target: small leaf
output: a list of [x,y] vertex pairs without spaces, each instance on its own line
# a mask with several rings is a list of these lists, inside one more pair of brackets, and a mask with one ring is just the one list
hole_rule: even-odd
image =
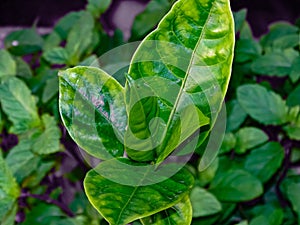
[[0,148],[0,200],[1,204],[0,205],[0,222],[2,222],[2,220],[10,211],[14,206],[14,203],[19,196],[20,192],[20,190],[17,184],[15,179],[12,174],[12,173],[4,160],[2,156],[2,151]]
[[202,187],[205,186],[212,181],[215,176],[219,165],[219,160],[217,156],[213,161],[205,170],[201,171],[199,171],[198,180],[199,182]]
[[290,77],[293,83],[295,83],[299,80],[300,76],[300,56],[296,57],[298,58],[295,58],[292,64],[291,70]]
[[58,77],[56,76],[47,80],[45,86],[42,97],[42,102],[45,103],[47,102],[55,96],[57,96],[59,87],[58,86]]
[[9,120],[13,123],[13,127],[10,128],[10,132],[14,133],[19,134],[39,125],[40,123],[39,117],[37,112],[36,101],[33,95],[31,95],[30,91],[24,82],[17,78],[13,77],[3,82],[0,85],[0,99],[2,106],[3,110],[8,117]]
[[196,188],[193,188],[190,195],[193,211],[193,217],[200,217],[212,215],[217,213],[221,211],[222,207],[220,203],[213,194],[210,193],[204,189],[199,187],[194,187]]
[[151,0],[147,5],[144,11],[136,16],[132,26],[131,35],[131,40],[138,40],[144,36],[155,27],[165,14],[167,13],[171,6],[170,2],[167,0]]
[[73,12],[69,13],[62,18],[58,21],[54,28],[54,31],[59,35],[62,40],[66,40],[69,33],[72,28],[77,22],[81,16],[82,14],[81,10],[80,12]]
[[227,117],[226,131],[233,131],[239,128],[240,126],[245,120],[247,116],[247,114],[241,106],[237,100],[232,100],[226,103]]
[[39,136],[38,136],[33,145],[32,151],[37,154],[42,155],[54,153],[59,151],[60,136],[60,131],[58,127],[54,118],[47,114],[42,115],[43,126],[44,124],[44,129],[43,133]]
[[290,201],[292,205],[294,211],[298,216],[298,223],[300,220],[300,194],[299,196],[300,184],[298,183],[290,183],[287,190],[287,194],[288,198]]
[[240,86],[237,90],[237,97],[240,104],[245,111],[254,119],[263,124],[268,125],[279,125],[285,122],[287,110],[285,103],[279,95],[271,91],[269,91],[264,87],[257,84],[248,84]]
[[80,17],[72,27],[68,35],[67,40],[66,48],[65,48],[69,56],[69,63],[72,65],[76,65],[91,43],[92,41],[94,24],[94,20],[92,16],[89,12],[82,12]]
[[223,138],[222,144],[219,151],[219,154],[223,154],[228,152],[232,150],[233,150],[236,145],[237,140],[234,134],[232,133],[225,133],[224,140]]
[[3,76],[12,76],[16,75],[16,63],[9,53],[5,50],[0,49],[0,79]]
[[263,193],[263,188],[261,182],[257,178],[253,176],[249,173],[243,170],[232,170],[223,172],[212,181],[209,191],[213,193],[219,200],[224,201],[240,202],[247,201],[251,200],[259,196]]
[[243,127],[243,128],[239,130],[236,134],[236,139],[235,152],[241,154],[246,152],[246,150],[250,149],[267,141],[268,140],[268,136],[261,130],[254,127]]
[[242,9],[238,11],[233,13],[235,25],[235,33],[239,32],[243,25],[246,19],[247,11],[247,9]]
[[101,17],[99,16],[104,13],[109,7],[111,3],[111,0],[88,0],[88,4],[86,8],[95,18]]
[[278,22],[270,25],[269,28],[270,31],[266,35],[261,38],[261,43],[264,47],[271,46],[272,46],[275,40],[282,37],[286,35],[292,34],[296,34],[298,32],[299,28],[287,22]]
[[43,46],[43,51],[46,52],[54,48],[59,46],[62,40],[59,34],[55,31],[52,32],[48,35],[47,36],[45,39]]
[[125,108],[123,87],[112,77],[107,74],[103,71],[97,68],[87,67],[78,67],[59,72],[59,87],[60,91],[59,102],[60,113],[65,126],[71,136],[77,144],[90,154],[101,159],[108,159],[114,156],[122,156],[124,147],[121,141],[123,140],[127,119]]
[[[129,165],[128,169],[116,171],[111,166],[112,163],[119,163],[115,160],[110,160],[100,164],[94,169],[88,172],[84,181],[84,186],[89,200],[104,218],[111,224],[118,225],[127,224],[137,219],[149,216],[171,207],[179,203],[193,185],[193,176],[185,169],[181,170],[170,178],[155,173],[155,167],[149,168],[150,164],[144,169],[145,164],[136,163],[124,158],[119,160],[124,166],[125,169]],[[124,177],[130,178],[128,177],[134,178],[137,185],[133,186],[121,184],[111,180],[113,175],[113,180],[124,180]],[[103,177],[101,174],[105,174],[108,178]],[[156,182],[161,179],[163,181]],[[153,184],[148,184],[149,182]]]
[[13,54],[19,56],[21,56],[34,53],[39,51],[42,49],[43,41],[42,37],[37,33],[36,29],[32,28],[28,29],[25,29],[14,31],[7,35],[4,41],[5,47]]
[[51,64],[55,64],[60,65],[67,64],[68,62],[69,57],[68,53],[65,48],[60,47],[56,47],[44,52],[43,54],[43,58]]
[[287,105],[290,107],[292,107],[300,105],[300,85],[298,85],[294,90],[290,92],[286,101]]
[[261,56],[253,61],[251,68],[254,73],[262,75],[276,76],[281,77],[290,74],[291,70],[291,63],[289,59],[282,54],[276,53],[268,53],[268,54]]
[[247,156],[245,163],[245,169],[255,176],[263,182],[265,183],[267,181],[272,177],[281,166],[282,162],[284,158],[284,150],[282,146],[278,143],[276,142],[269,142],[262,146],[251,151],[250,155]]
[[20,142],[15,147],[10,150],[5,160],[6,160],[7,165],[10,167],[12,172],[16,178],[18,182],[19,183],[20,183],[32,172],[37,169],[37,164],[39,160],[33,153],[31,150],[32,149],[33,141],[30,139],[26,139],[24,140],[20,140]]
[[297,124],[289,124],[283,127],[283,128],[286,132],[288,136],[290,139],[300,141],[300,118],[299,121]]
[[293,48],[299,45],[300,38],[299,34],[289,34],[278,38],[274,41],[273,46],[276,48],[282,49]]
[[17,66],[17,70],[16,72],[17,76],[22,77],[27,79],[32,78],[32,72],[30,66],[20,57],[16,57],[15,59]]
[[261,55],[262,49],[260,45],[255,40],[251,39],[241,39],[236,42],[235,51],[235,61],[241,63],[249,61],[251,61],[257,58]]
[[183,197],[181,201],[170,208],[167,209],[163,211],[157,213],[149,217],[143,218],[141,220],[143,224],[144,225],[179,225],[177,224],[184,225],[190,225],[192,220],[192,206],[188,195],[184,197]]

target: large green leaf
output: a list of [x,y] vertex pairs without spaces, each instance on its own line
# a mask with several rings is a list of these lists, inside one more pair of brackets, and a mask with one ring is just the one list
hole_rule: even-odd
[[231,201],[235,202],[244,201],[248,201],[253,199],[259,196],[263,193],[263,188],[261,182],[255,177],[249,173],[243,170],[237,169],[233,169],[228,171],[223,172],[216,177],[211,184],[210,189],[209,189],[219,200],[224,201]]
[[1,201],[0,208],[0,221],[2,225],[2,220],[6,215],[13,207],[13,205],[20,193],[20,191],[15,179],[12,174],[12,173],[4,160],[2,156],[2,149],[0,149],[0,203]]
[[183,197],[181,201],[170,208],[162,211],[151,216],[144,218],[141,219],[143,225],[179,225],[177,224],[184,225],[190,225],[192,220],[192,206],[189,198],[188,195],[184,197]]
[[[144,39],[132,59],[126,87],[127,111],[129,115],[129,125],[128,129],[132,134],[124,137],[128,147],[132,144],[129,140],[132,135],[141,140],[151,138],[153,149],[143,152],[148,155],[150,151],[154,151],[153,157],[157,157],[157,163],[161,162],[177,147],[192,134],[204,125],[205,116],[211,119],[210,128],[214,124],[226,91],[230,77],[234,43],[234,24],[228,0],[182,0],[175,3],[170,12],[165,16],[156,29]],[[138,160],[144,156],[139,152],[129,152],[129,156]],[[130,124],[132,115],[139,118],[145,118]],[[188,118],[183,118],[182,113],[189,111]],[[135,154],[139,154],[138,158]]]
[[215,196],[204,189],[199,187],[195,187],[191,192],[190,196],[193,209],[193,217],[209,216],[210,215],[215,214],[221,211],[222,209],[221,203],[217,200]]
[[59,72],[59,90],[60,88],[59,104],[61,116],[65,125],[71,136],[79,146],[92,155],[104,159],[108,159],[114,156],[123,156],[123,147],[122,142],[127,121],[126,111],[125,113],[124,94],[123,87],[113,78],[100,69],[84,67],[77,67]]
[[[155,174],[155,167],[151,167],[147,164],[136,163],[124,158],[117,162],[119,162],[130,167],[127,169],[119,169],[114,167],[117,160],[110,160],[102,163],[94,169],[89,171],[84,181],[84,186],[89,200],[104,218],[112,225],[127,224],[137,219],[149,216],[173,206],[181,201],[193,184],[193,176],[185,169],[181,170],[177,173],[169,178],[165,175],[159,173]],[[119,182],[125,179],[129,181],[133,180],[136,185],[126,185]],[[142,168],[146,165],[146,169]]]
[[36,101],[35,97],[31,93],[25,83],[19,79],[15,77],[11,77],[0,84],[0,99],[3,110],[8,117],[9,120],[13,123],[13,127],[11,127],[10,132],[18,134],[28,130],[39,125],[40,123],[39,117],[37,112]]
[[0,77],[5,76],[12,75],[16,75],[16,63],[11,56],[6,50],[2,50],[1,48],[0,53]]
[[279,95],[273,92],[268,90],[260,85],[256,84],[247,84],[240,86],[237,90],[237,97],[240,104],[247,113],[254,119],[263,124],[268,125],[278,125],[284,123],[287,111],[287,107],[286,107],[285,103]]
[[250,155],[247,158],[245,164],[245,169],[258,178],[263,182],[265,182],[269,180],[280,167],[282,162],[284,158],[284,150],[282,146],[278,143],[276,142],[270,142],[262,146],[251,151]]

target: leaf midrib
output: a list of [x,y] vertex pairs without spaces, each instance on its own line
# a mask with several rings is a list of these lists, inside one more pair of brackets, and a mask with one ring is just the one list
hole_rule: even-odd
[[[163,138],[165,138],[171,124],[171,123],[173,120],[174,115],[180,100],[188,78],[188,76],[192,67],[192,64],[194,60],[195,55],[195,49],[197,49],[202,39],[205,28],[209,19],[211,15],[212,9],[214,7],[215,1],[212,2],[212,6],[210,9],[208,13],[208,15],[202,29],[202,31],[195,46],[193,50],[193,54],[192,55],[186,72],[180,88],[179,93],[177,97],[174,105],[172,109],[167,123],[166,128],[163,135]],[[164,145],[161,145],[158,150],[158,154],[160,152],[162,147],[164,147]],[[185,47],[184,44],[183,46]]]

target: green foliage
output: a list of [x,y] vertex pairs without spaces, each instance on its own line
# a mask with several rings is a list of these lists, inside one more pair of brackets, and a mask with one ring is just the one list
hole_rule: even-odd
[[[211,225],[215,224],[264,225],[299,224],[300,218],[299,192],[300,184],[299,168],[300,156],[300,62],[299,23],[295,25],[285,22],[278,22],[270,25],[268,33],[259,38],[254,38],[249,24],[246,20],[247,9],[234,13],[234,26],[228,0],[180,0],[176,2],[167,0],[152,0],[133,22],[130,41],[144,39],[132,58],[130,66],[113,77],[103,70],[107,69],[97,57],[124,42],[122,31],[116,30],[113,36],[107,34],[100,23],[100,17],[110,6],[111,0],[88,0],[85,10],[70,13],[60,19],[48,35],[39,35],[35,27],[12,32],[4,40],[5,49],[0,50],[0,142],[1,146],[0,161],[0,223],[4,225],[25,224],[97,225],[104,224],[164,225],[191,224]],[[98,159],[82,154],[88,162],[96,167],[90,171],[70,137],[85,151]],[[226,128],[220,130],[220,122],[225,116],[220,111],[226,93]],[[234,30],[237,38],[234,50]],[[186,164],[187,158],[193,153],[192,157]],[[203,159],[207,165],[203,170]],[[84,178],[84,192],[81,187]]]

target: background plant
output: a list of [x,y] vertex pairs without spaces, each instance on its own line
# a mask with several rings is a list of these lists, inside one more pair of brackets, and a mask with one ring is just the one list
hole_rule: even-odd
[[[227,131],[218,157],[206,171],[198,171],[197,155],[189,164],[189,169],[194,173],[195,183],[190,195],[193,211],[193,224],[297,224],[299,212],[298,200],[299,176],[298,170],[299,164],[299,97],[299,22],[294,25],[281,22],[271,26],[268,34],[258,39],[253,38],[249,25],[245,21],[246,9],[235,14],[236,32],[237,39],[232,77],[226,98],[227,116]],[[57,105],[58,84],[56,75],[59,68],[72,66],[74,62],[83,61],[91,56],[90,61],[82,65],[89,65],[93,59],[109,49],[122,43],[121,33],[116,31],[114,37],[107,36],[97,20],[88,19],[95,25],[88,25],[87,32],[92,26],[94,33],[100,33],[101,38],[88,44],[88,48],[75,50],[81,55],[71,58],[66,47],[66,40],[77,39],[77,34],[70,35],[72,28],[76,26],[80,13],[72,13],[59,22],[50,35],[41,36],[36,33],[35,28],[14,32],[5,39],[6,50],[2,50],[0,55],[1,97],[0,126],[2,131],[1,138],[2,156],[0,166],[0,182],[1,202],[0,213],[3,224],[14,224],[14,219],[25,224],[91,224],[106,224],[89,204],[81,190],[81,182],[88,167],[81,158],[76,147],[66,133],[59,120]],[[90,1],[89,9],[85,10],[85,14],[97,9],[97,1]],[[44,139],[48,140],[49,146],[38,147]],[[61,139],[56,135],[58,127],[63,131]],[[100,7],[98,12],[103,12],[105,8]],[[138,39],[145,34],[133,39]]]

